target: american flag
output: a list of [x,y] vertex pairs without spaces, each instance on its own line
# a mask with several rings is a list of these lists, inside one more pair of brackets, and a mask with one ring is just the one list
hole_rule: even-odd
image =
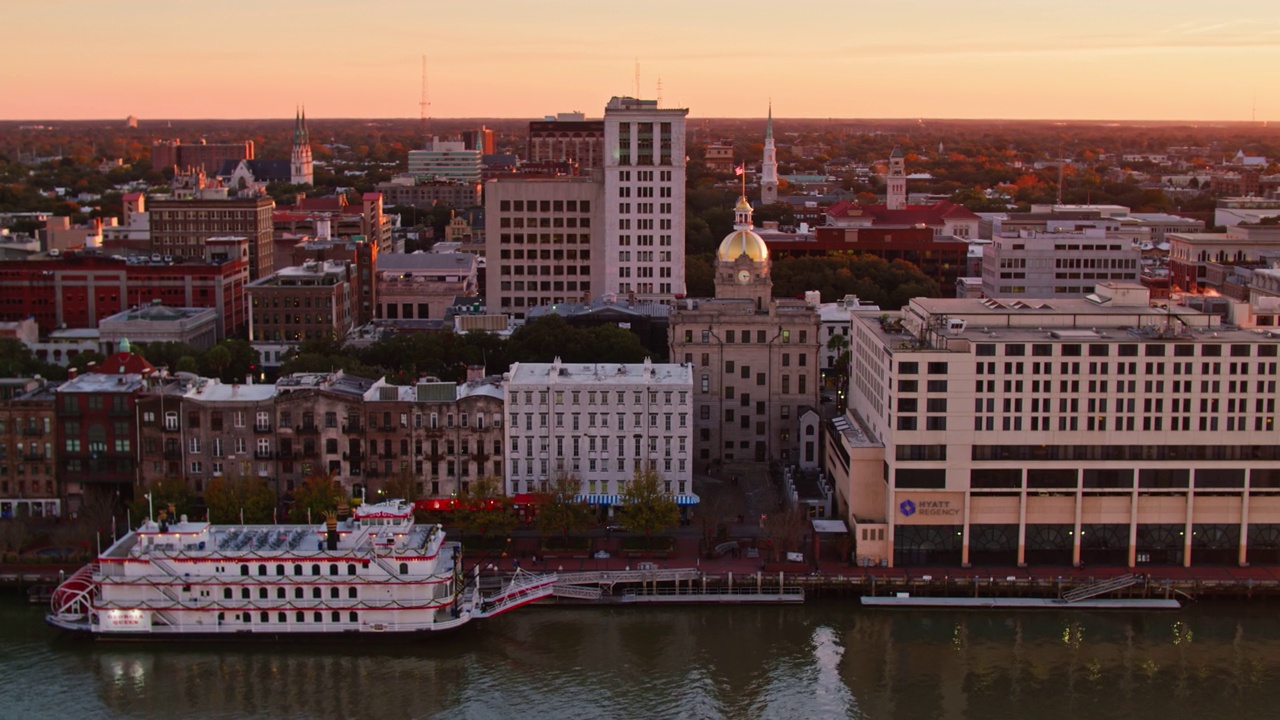
[[743,176],[745,173],[745,168],[743,165],[735,166],[734,171],[735,176]]

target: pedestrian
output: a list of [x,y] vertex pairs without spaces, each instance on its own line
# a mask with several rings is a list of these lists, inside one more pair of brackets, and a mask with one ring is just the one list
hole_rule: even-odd
[[516,571],[519,571],[520,567],[519,561],[517,557],[516,559],[513,559],[513,566]]
[[537,566],[538,559],[536,554],[537,553],[533,554],[531,559],[533,564],[533,565]]

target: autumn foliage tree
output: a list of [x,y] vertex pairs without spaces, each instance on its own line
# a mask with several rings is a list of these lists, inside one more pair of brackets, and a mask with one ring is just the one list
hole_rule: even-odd
[[679,522],[679,510],[677,504],[666,491],[658,471],[651,467],[638,467],[622,494],[623,506],[621,512],[621,523],[627,531],[642,533],[647,537],[673,526]]
[[264,478],[256,477],[218,477],[209,481],[204,490],[205,503],[208,509],[210,522],[224,523],[239,522],[242,516],[245,523],[256,524],[264,524],[275,520],[276,496]]
[[290,511],[290,519],[295,523],[316,522],[326,512],[335,512],[340,504],[346,501],[346,494],[335,478],[336,473],[331,471],[327,473],[315,473],[305,479],[293,492],[294,504]]
[[583,530],[591,523],[591,511],[584,501],[577,499],[582,482],[576,475],[561,473],[553,479],[548,490],[537,495],[537,523],[540,530],[546,535],[557,535],[563,537],[566,545],[571,533]]
[[463,531],[479,535],[483,538],[491,538],[503,536],[515,527],[518,521],[512,510],[511,499],[502,493],[502,480],[492,476],[483,476],[464,486],[458,497],[458,508],[456,512],[456,519]]

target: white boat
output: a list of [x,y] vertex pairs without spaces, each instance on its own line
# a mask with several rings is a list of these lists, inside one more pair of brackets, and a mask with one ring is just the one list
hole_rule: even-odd
[[217,525],[180,518],[176,523],[148,521],[115,542],[93,562],[66,579],[53,593],[47,622],[56,627],[99,637],[138,638],[174,636],[243,637],[250,634],[277,637],[342,633],[428,633],[458,627],[474,619],[496,615],[552,594],[556,575],[518,572],[495,596],[481,597],[479,583],[464,576],[460,543],[447,541],[440,525],[415,525],[411,504],[393,500],[356,508],[351,518],[318,525]]

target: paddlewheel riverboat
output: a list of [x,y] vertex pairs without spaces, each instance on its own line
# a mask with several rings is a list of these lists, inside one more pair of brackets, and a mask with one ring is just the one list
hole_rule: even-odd
[[415,524],[411,505],[394,500],[356,508],[349,519],[328,518],[322,525],[215,525],[180,518],[177,522],[149,521],[117,540],[94,561],[67,578],[53,593],[47,621],[55,627],[100,637],[229,636],[264,635],[277,637],[342,633],[429,633],[458,627],[474,619],[496,615],[552,594],[556,576],[518,573],[493,596],[480,595],[477,566],[471,579],[463,572],[460,543],[447,541],[441,526]]

